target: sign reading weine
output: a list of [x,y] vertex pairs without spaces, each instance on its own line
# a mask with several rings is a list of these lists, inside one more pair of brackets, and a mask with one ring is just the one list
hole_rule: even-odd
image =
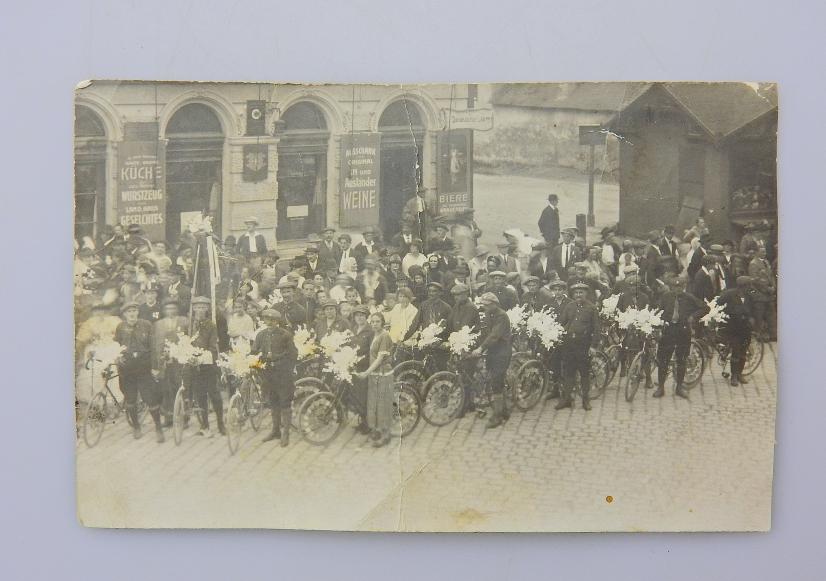
[[353,227],[379,224],[379,198],[380,144],[381,135],[377,133],[354,133],[342,136],[340,200],[340,221],[342,227]]
[[165,239],[166,206],[164,164],[164,151],[162,143],[157,140],[151,141],[125,141],[120,144],[118,149],[119,157],[118,177],[119,193],[117,210],[119,223],[123,225],[137,224],[142,227],[146,236],[151,240]]

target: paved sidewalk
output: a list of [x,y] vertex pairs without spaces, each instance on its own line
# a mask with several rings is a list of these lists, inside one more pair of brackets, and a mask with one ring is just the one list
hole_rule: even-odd
[[77,463],[80,520],[89,525],[191,527],[259,527],[382,530],[525,530],[632,530],[766,529],[770,523],[776,384],[777,345],[769,344],[763,363],[747,386],[729,387],[714,364],[686,402],[673,396],[673,388],[659,401],[641,390],[632,404],[626,402],[616,380],[588,413],[580,409],[555,411],[551,400],[524,414],[516,412],[503,428],[486,431],[485,419],[472,416],[439,429],[422,422],[405,441],[375,450],[348,426],[328,447],[313,447],[296,437],[289,449],[260,442],[265,432],[247,431],[238,455],[230,457],[225,438],[202,439],[189,431],[178,448],[171,439],[159,446],[150,433],[139,441],[133,440],[123,418],[107,429],[97,447],[89,449],[79,440]]

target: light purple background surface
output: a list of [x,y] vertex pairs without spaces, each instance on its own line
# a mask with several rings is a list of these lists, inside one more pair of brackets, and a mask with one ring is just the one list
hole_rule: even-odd
[[[693,1],[687,2],[578,2],[573,6],[553,6],[547,2],[429,0],[293,2],[161,1],[121,2],[88,0],[69,3],[9,3],[0,20],[0,66],[2,70],[2,207],[0,217],[5,248],[0,287],[2,311],[2,410],[0,428],[3,443],[0,568],[5,579],[256,579],[517,579],[823,579],[824,454],[826,401],[823,344],[824,194],[826,99],[822,3]],[[780,82],[780,164],[782,276],[781,343],[783,349],[777,439],[773,529],[769,534],[447,535],[313,533],[281,531],[114,531],[82,529],[75,519],[71,312],[72,88],[86,78],[311,81],[383,81],[744,80]]]

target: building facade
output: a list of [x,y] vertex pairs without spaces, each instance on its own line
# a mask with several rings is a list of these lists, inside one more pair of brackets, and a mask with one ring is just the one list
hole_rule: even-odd
[[77,89],[75,101],[75,236],[99,237],[105,225],[140,223],[149,238],[175,241],[190,219],[205,212],[212,216],[220,237],[242,233],[246,217],[255,215],[269,244],[282,251],[300,248],[308,237],[327,225],[342,231],[360,232],[364,226],[379,226],[388,237],[397,231],[404,203],[422,187],[432,207],[445,214],[472,208],[472,130],[450,128],[451,113],[474,107],[473,85],[320,85],[95,81]]
[[673,223],[679,233],[690,227],[701,215],[712,231],[723,237],[739,237],[747,224],[761,224],[766,235],[776,234],[777,208],[777,99],[775,85],[754,85],[743,83],[653,83],[626,105],[609,123],[610,129],[620,137],[619,176],[620,200],[620,227],[631,235],[642,235],[652,229]]

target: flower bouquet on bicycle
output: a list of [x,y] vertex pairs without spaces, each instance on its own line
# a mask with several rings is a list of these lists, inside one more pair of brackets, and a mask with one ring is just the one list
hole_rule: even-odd
[[652,371],[655,361],[660,330],[663,324],[662,312],[648,307],[636,308],[630,307],[625,310],[617,313],[617,323],[619,329],[625,331],[625,341],[640,346],[628,368],[626,380],[625,395],[627,401],[632,402],[640,385],[644,382],[646,389],[653,388]]
[[227,414],[227,440],[231,455],[236,452],[240,444],[240,437],[244,426],[248,420],[254,431],[259,431],[264,404],[259,381],[256,374],[257,370],[261,368],[261,362],[259,356],[251,353],[251,345],[247,339],[239,339],[233,342],[231,351],[220,355],[217,363],[222,372],[233,382],[238,384],[238,388],[230,397]]

